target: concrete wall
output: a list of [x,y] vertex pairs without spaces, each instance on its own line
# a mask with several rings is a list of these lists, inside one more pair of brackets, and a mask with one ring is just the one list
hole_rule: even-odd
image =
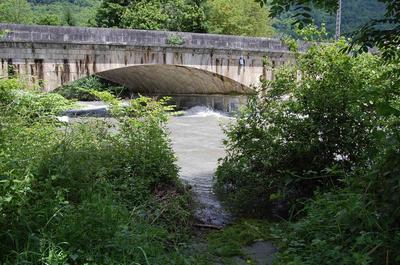
[[[271,70],[265,69],[262,64],[263,56],[268,56],[276,67],[292,60],[292,56],[279,40],[264,38],[253,38],[234,36],[154,31],[91,28],[35,26],[0,24],[0,29],[9,31],[0,41],[0,76],[7,76],[13,71],[28,80],[32,84],[38,84],[46,90],[52,90],[59,86],[92,74],[97,74],[113,81],[121,83],[133,89],[139,89],[148,90],[158,84],[157,90],[166,94],[196,93],[194,86],[189,89],[189,84],[203,83],[198,88],[198,93],[216,93],[220,94],[239,93],[248,93],[251,85],[258,85],[261,75],[270,80],[272,76]],[[183,41],[181,45],[174,45],[170,43],[170,36],[179,35]],[[239,59],[242,55],[246,61],[245,66],[239,66]],[[138,66],[155,66],[149,68]]]

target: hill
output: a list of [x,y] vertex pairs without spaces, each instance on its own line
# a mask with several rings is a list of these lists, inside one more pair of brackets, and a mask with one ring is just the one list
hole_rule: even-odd
[[[61,25],[82,26],[90,26],[94,25],[93,21],[95,17],[96,11],[102,0],[28,0],[32,6],[34,18],[37,20],[33,23],[42,24],[57,24]],[[48,17],[53,17],[53,23],[46,23]],[[39,21],[41,17],[43,21]]]
[[[386,9],[385,5],[377,0],[347,0],[342,2],[342,33],[344,34],[352,32],[372,19],[382,18]],[[336,14],[330,14],[322,10],[314,9],[312,14],[315,24],[319,25],[325,23],[330,36],[334,36],[336,23]],[[289,12],[277,19],[276,19],[274,27],[281,33],[296,36],[290,24],[294,21],[291,17],[291,13]]]

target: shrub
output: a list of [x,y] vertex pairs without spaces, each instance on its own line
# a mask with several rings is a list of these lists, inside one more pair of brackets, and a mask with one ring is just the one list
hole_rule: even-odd
[[[126,108],[114,106],[114,114],[117,121],[89,120],[65,124],[58,121],[55,116],[63,106],[67,106],[69,102],[59,95],[34,93],[18,89],[24,86],[14,80],[0,80],[1,106],[0,119],[0,263],[5,264],[167,264],[171,259],[174,264],[185,264],[196,256],[189,257],[174,249],[184,238],[183,233],[188,227],[191,215],[189,195],[178,181],[174,155],[164,127],[167,119],[163,105],[147,98],[136,99]],[[109,94],[104,93],[113,103],[117,100]]]
[[318,195],[306,204],[304,211],[306,215],[295,223],[287,223],[280,228],[279,234],[282,239],[277,264],[305,264],[309,265],[320,264],[400,264],[400,226],[398,221],[400,217],[399,197],[400,155],[400,131],[398,118],[390,127],[388,137],[383,140],[384,146],[374,162],[372,167],[365,169],[355,177],[347,187],[342,190]]
[[179,35],[176,34],[168,36],[167,41],[166,39],[167,44],[174,46],[179,46],[184,44],[185,43],[184,39]]
[[368,163],[377,149],[376,137],[382,129],[380,118],[376,114],[375,109],[384,99],[381,95],[390,93],[382,78],[386,74],[380,69],[381,62],[379,58],[368,54],[354,58],[342,53],[341,49],[347,44],[341,42],[331,45],[313,46],[304,54],[299,56],[296,66],[291,66],[280,69],[276,76],[276,81],[265,83],[266,95],[263,99],[252,99],[233,125],[226,131],[227,139],[227,155],[221,162],[216,173],[215,190],[236,213],[256,215],[275,214],[286,214],[288,209],[299,208],[302,200],[309,198],[318,190],[328,190],[334,187],[341,187],[345,179],[351,175],[354,170]]
[[56,89],[54,92],[59,94],[63,96],[68,99],[75,99],[83,101],[92,101],[97,98],[90,92],[91,90],[102,91],[108,91],[116,96],[123,97],[131,97],[131,96],[127,88],[95,76],[91,76],[89,77],[83,78],[72,82]]
[[260,99],[252,99],[233,125],[227,131],[227,157],[222,160],[218,169],[215,187],[218,192],[237,213],[259,215],[282,212],[286,213],[285,203],[295,209],[289,219],[277,224],[274,233],[278,237],[279,253],[274,264],[296,265],[337,264],[398,264],[400,260],[400,236],[399,231],[400,209],[399,204],[400,178],[400,110],[399,89],[400,65],[394,62],[385,64],[378,56],[364,55],[354,58],[340,52],[344,44],[338,44],[313,47],[305,54],[298,57],[298,65],[291,68],[280,69],[275,81],[266,83],[267,97]]

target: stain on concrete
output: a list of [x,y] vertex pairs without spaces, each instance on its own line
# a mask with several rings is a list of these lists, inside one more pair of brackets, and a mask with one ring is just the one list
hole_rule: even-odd
[[43,59],[36,59],[34,60],[35,68],[36,76],[37,76],[39,80],[44,80],[44,74],[43,63]]
[[93,73],[96,73],[97,71],[96,65],[97,63],[97,57],[98,56],[94,55],[93,64],[92,62],[93,68]]
[[70,67],[68,59],[64,59],[63,64],[63,66],[61,76],[61,85],[68,83],[70,80]]
[[90,62],[90,58],[88,54],[86,54],[85,58],[84,67],[85,65],[86,75],[89,76],[90,74],[90,69],[89,71]]

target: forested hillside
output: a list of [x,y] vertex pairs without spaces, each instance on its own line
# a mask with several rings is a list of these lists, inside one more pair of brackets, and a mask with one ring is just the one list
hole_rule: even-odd
[[[380,18],[384,15],[385,9],[385,5],[377,0],[351,0],[342,2],[342,33],[350,33],[366,23],[371,19]],[[330,14],[324,11],[315,9],[313,13],[313,18],[316,24],[320,26],[323,22],[325,24],[330,36],[333,36],[335,32],[336,14]],[[274,26],[279,32],[291,35],[296,36],[290,24],[295,20],[291,18],[291,14],[289,11],[285,16],[275,20]]]
[[[343,1],[343,5],[342,30],[344,33],[353,31],[360,26],[368,22],[372,18],[381,18],[384,14],[385,10],[385,6],[381,3],[376,0],[352,0],[350,1]],[[316,12],[315,19],[318,24],[325,21],[327,22],[327,27],[330,32],[333,32],[335,28],[335,16],[330,16],[325,13],[321,12]]]
[[59,1],[51,0],[31,0],[27,2],[31,3],[34,16],[36,19],[35,24],[67,25],[76,26],[94,26],[93,22],[95,17],[96,11],[101,1],[99,0],[57,0]]

